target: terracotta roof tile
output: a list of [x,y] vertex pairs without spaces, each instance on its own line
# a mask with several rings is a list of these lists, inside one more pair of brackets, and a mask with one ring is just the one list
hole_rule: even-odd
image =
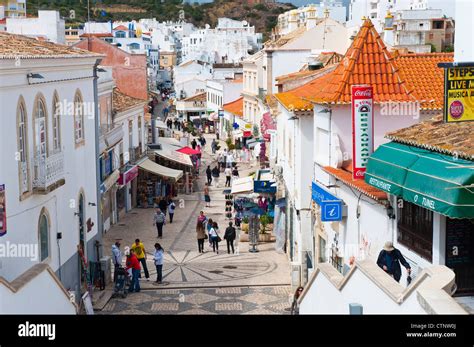
[[413,88],[413,93],[421,103],[421,107],[425,109],[443,109],[444,105],[444,70],[438,67],[438,63],[445,62],[452,62],[454,58],[453,53],[429,53],[425,54],[407,54],[399,55],[395,60],[400,69],[400,73]]
[[122,93],[116,88],[114,88],[113,93],[113,111],[118,112],[122,112],[133,107],[137,106],[141,104],[145,105],[146,101],[132,97]]
[[234,115],[236,115],[240,117],[243,117],[243,97],[240,98],[232,102],[228,103],[223,106],[224,111],[225,111]]
[[204,93],[195,94],[194,96],[189,97],[183,100],[188,102],[191,101],[205,101],[207,100],[207,96],[206,92],[202,92]]
[[98,57],[104,56],[95,53],[77,48],[45,41],[41,41],[30,37],[2,32],[0,32],[0,59],[17,59],[15,58],[27,59],[65,58]]
[[328,166],[323,168],[324,171],[333,176],[347,185],[357,190],[367,196],[377,201],[384,201],[388,199],[386,193],[368,184],[363,180],[353,180],[351,171],[340,168],[335,168]]
[[410,127],[398,130],[387,134],[386,137],[394,141],[439,152],[444,154],[453,155],[470,160],[474,160],[474,122],[467,122],[445,123],[442,116],[437,116],[430,120],[416,124]]

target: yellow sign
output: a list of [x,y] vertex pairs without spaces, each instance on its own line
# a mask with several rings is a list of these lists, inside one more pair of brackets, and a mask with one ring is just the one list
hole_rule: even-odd
[[251,129],[252,127],[252,125],[250,124],[245,124],[245,128],[247,129]]
[[474,121],[474,66],[468,66],[466,67],[451,67],[446,69],[445,88],[445,103],[444,107],[445,111],[445,122],[451,122]]

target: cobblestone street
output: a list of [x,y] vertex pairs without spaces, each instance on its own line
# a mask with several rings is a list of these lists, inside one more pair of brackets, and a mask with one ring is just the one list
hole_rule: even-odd
[[[259,253],[249,253],[249,243],[236,241],[236,254],[227,254],[225,241],[221,242],[219,254],[214,253],[206,240],[205,254],[198,253],[195,226],[198,215],[201,210],[210,218],[218,222],[222,235],[228,222],[225,216],[225,201],[222,191],[226,188],[218,187],[214,184],[211,188],[211,207],[207,209],[201,195],[205,177],[201,177],[198,185],[200,190],[193,194],[178,196],[174,222],[165,224],[163,238],[158,240],[165,250],[165,261],[163,269],[163,280],[165,284],[155,285],[156,273],[152,258],[153,244],[158,241],[156,228],[152,224],[154,209],[135,209],[124,216],[104,237],[104,249],[108,251],[117,238],[121,240],[122,250],[127,246],[131,246],[137,237],[146,245],[147,263],[151,278],[149,282],[143,278],[140,283],[143,292],[131,294],[126,298],[112,298],[102,311],[102,314],[281,314],[288,313],[290,289],[290,270],[286,255],[278,253],[274,250],[274,243],[265,243],[258,246]],[[242,178],[256,169],[248,164],[239,164],[239,169]],[[205,152],[201,172],[215,159],[209,154]],[[208,144],[212,140],[208,136]]]

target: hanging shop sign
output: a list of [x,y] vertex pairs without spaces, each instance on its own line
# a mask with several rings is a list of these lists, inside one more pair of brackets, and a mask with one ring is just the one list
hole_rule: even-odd
[[248,138],[252,137],[252,135],[251,131],[243,131],[243,136],[244,138]]
[[353,180],[359,180],[364,179],[367,163],[370,156],[374,152],[373,135],[374,123],[373,112],[373,87],[366,85],[356,85],[352,87],[352,118],[353,154]]
[[459,67],[449,67],[445,69],[445,93],[444,116],[445,122],[449,123],[453,122],[474,121],[474,63],[467,63]]
[[312,200],[316,203],[321,206],[321,219],[323,222],[336,221],[342,221],[343,215],[343,207],[342,200],[333,195],[326,190],[322,187],[317,184],[318,183],[312,182]]
[[0,236],[1,236],[5,235],[7,231],[6,218],[6,198],[5,185],[0,185]]
[[276,182],[268,181],[261,181],[255,180],[254,183],[254,192],[257,193],[270,193],[275,194],[277,190],[277,186]]
[[121,173],[118,181],[119,185],[125,185],[130,182],[137,177],[138,177],[138,171],[139,173],[138,166],[129,166],[125,169],[127,169],[125,172]]

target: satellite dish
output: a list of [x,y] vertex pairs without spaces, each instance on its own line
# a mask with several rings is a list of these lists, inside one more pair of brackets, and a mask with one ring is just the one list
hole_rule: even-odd
[[248,24],[248,22],[244,20],[243,23],[242,21],[243,26],[247,26]]

